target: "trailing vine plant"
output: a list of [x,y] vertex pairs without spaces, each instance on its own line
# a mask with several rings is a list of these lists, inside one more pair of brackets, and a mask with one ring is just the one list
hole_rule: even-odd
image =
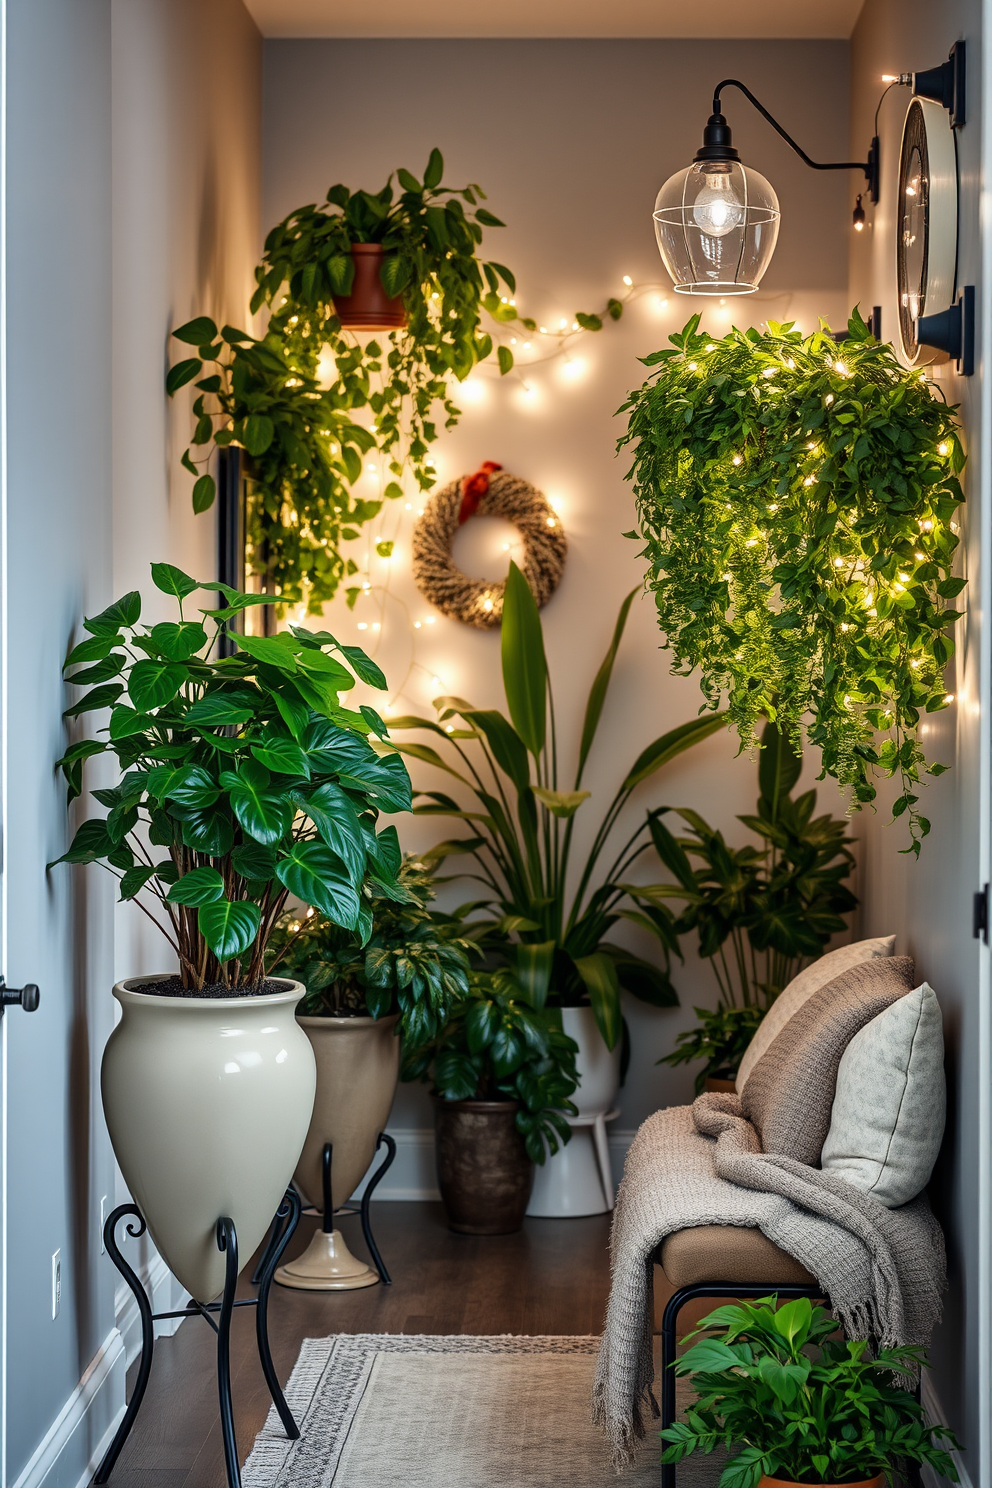
[[[515,277],[505,265],[480,258],[483,230],[504,224],[483,206],[486,194],[475,183],[457,189],[443,185],[443,157],[433,149],[422,180],[401,168],[378,193],[332,185],[323,203],[295,209],[268,233],[250,311],[269,310],[268,328],[260,339],[200,315],[172,333],[197,351],[171,367],[166,382],[169,395],[195,379],[194,433],[182,463],[194,475],[193,506],[198,513],[212,506],[217,486],[206,468],[214,448],[240,444],[252,459],[253,495],[248,514],[245,556],[263,591],[316,614],[358,566],[340,550],[388,501],[404,494],[399,481],[407,469],[424,492],[435,483],[429,453],[441,423],[450,430],[461,416],[451,388],[495,351],[502,375],[514,368],[514,350],[481,326],[484,312],[496,328],[510,324],[535,332],[537,322],[519,315],[513,300]],[[408,324],[383,336],[360,339],[342,326],[334,301],[353,289],[355,243],[378,243],[383,249],[381,280],[390,297],[401,297]],[[363,470],[363,456],[374,449],[386,457],[390,477],[379,500],[362,500],[351,493]],[[601,316],[576,312],[575,328],[601,330],[605,316],[619,319],[623,303],[612,298]]]
[[941,674],[954,649],[947,629],[960,615],[950,605],[966,583],[950,572],[958,539],[952,518],[963,497],[958,477],[965,460],[950,408],[922,373],[901,368],[889,346],[874,340],[856,310],[842,343],[823,330],[804,337],[789,324],[769,323],[767,332],[734,330],[720,339],[700,333],[698,314],[660,351],[644,359],[653,374],[622,406],[630,421],[618,447],[635,446],[631,471],[644,550],[662,632],[679,675],[698,670],[707,708],[726,704],[744,749],[755,746],[758,721],[768,716],[798,740],[802,729],[821,751],[824,774],[851,788],[855,809],[875,798],[875,772],[901,780],[893,815],[906,816],[916,856],[930,823],[917,809],[920,773],[938,774],[948,767],[927,762],[917,734],[920,717],[950,704]]

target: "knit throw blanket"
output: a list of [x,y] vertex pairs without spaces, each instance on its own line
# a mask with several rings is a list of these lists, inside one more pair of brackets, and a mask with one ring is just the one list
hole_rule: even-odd
[[632,1462],[635,1440],[645,1434],[644,1409],[659,1415],[653,1392],[653,1256],[668,1234],[691,1227],[719,1224],[757,1228],[816,1276],[848,1337],[872,1340],[877,1347],[911,1343],[926,1347],[939,1314],[945,1276],[943,1236],[924,1196],[892,1211],[843,1180],[786,1157],[763,1153],[754,1127],[741,1116],[737,1095],[708,1093],[690,1106],[660,1110],[641,1126],[628,1153],[613,1222],[611,1242],[612,1283],[594,1388],[594,1419],[607,1431],[617,1472]]

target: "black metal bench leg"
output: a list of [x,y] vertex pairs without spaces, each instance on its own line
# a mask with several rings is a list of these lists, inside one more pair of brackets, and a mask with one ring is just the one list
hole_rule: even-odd
[[127,1233],[133,1238],[139,1238],[146,1230],[145,1220],[135,1205],[125,1204],[115,1208],[107,1218],[104,1227],[104,1245],[114,1264],[127,1282],[135,1297],[140,1313],[142,1336],[140,1366],[132,1395],[119,1427],[97,1470],[94,1481],[99,1486],[107,1483],[134,1424],[146,1390],[151,1370],[154,1341],[154,1324],[151,1305],[139,1278],[124,1258],[116,1242],[115,1230],[118,1222],[127,1214],[137,1218],[137,1225],[128,1224]]
[[222,1304],[218,1321],[217,1356],[218,1391],[226,1470],[229,1488],[241,1488],[240,1467],[238,1456],[231,1389],[230,1333],[238,1275],[238,1246],[235,1225],[229,1217],[222,1217],[217,1224],[217,1245],[226,1257],[226,1273]]
[[[686,1290],[675,1292],[664,1309],[661,1333],[661,1430],[665,1429],[674,1424],[676,1416],[676,1391],[677,1381],[674,1367],[677,1355],[677,1326],[679,1313],[686,1298]],[[661,1488],[676,1488],[676,1464],[668,1463],[661,1466]]]
[[287,1435],[291,1439],[299,1439],[300,1431],[286,1401],[272,1361],[267,1328],[267,1306],[274,1272],[284,1251],[298,1224],[302,1208],[301,1200],[295,1189],[289,1188],[276,1215],[275,1225],[279,1227],[274,1232],[275,1243],[269,1243],[260,1280],[256,1311],[256,1327],[258,1350],[263,1371],[270,1393]]

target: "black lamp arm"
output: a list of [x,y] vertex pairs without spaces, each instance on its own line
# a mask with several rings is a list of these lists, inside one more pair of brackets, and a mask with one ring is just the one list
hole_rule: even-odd
[[809,167],[818,170],[858,169],[864,171],[873,199],[876,195],[875,141],[867,162],[835,162],[823,163],[814,161],[798,144],[759,101],[747,86],[738,80],[730,78],[720,82],[715,89],[713,100],[713,113],[717,115],[722,113],[720,95],[724,88],[732,86],[740,90],[756,109],[804,162]]

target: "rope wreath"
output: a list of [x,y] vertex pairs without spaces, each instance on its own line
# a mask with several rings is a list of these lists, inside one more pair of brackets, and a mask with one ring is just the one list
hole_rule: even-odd
[[460,571],[452,562],[452,544],[459,527],[474,514],[501,517],[517,527],[525,544],[525,557],[521,566],[539,607],[547,603],[560,581],[568,545],[560,520],[541,491],[488,460],[476,474],[456,480],[432,495],[413,533],[413,576],[420,591],[429,602],[447,616],[489,630],[500,625],[505,581],[473,580]]

